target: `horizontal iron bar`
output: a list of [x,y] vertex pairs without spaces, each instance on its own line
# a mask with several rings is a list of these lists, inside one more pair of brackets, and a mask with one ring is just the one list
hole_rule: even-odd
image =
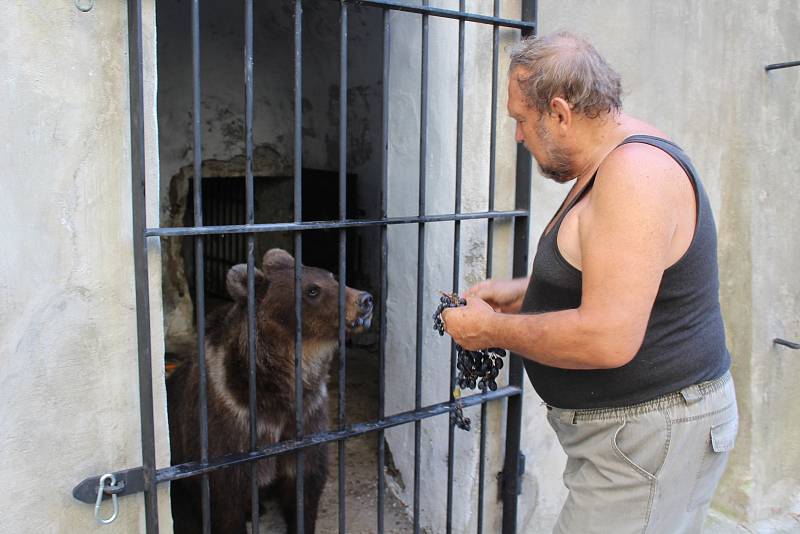
[[[322,444],[362,435],[413,422],[454,411],[456,406],[454,402],[445,402],[398,414],[379,420],[355,424],[346,429],[332,432],[322,432],[309,435],[302,438],[271,445],[255,451],[229,454],[212,460],[205,464],[198,462],[190,462],[158,470],[156,474],[157,483],[181,479],[215,471],[243,463],[250,462]],[[490,393],[476,394],[461,398],[462,407],[466,407],[522,394],[522,389],[515,386],[507,386]]]
[[534,22],[506,19],[496,17],[434,7],[419,5],[412,5],[400,2],[388,0],[337,0],[361,6],[377,7],[401,11],[466,21],[520,29],[535,30],[536,23]]
[[767,71],[780,69],[792,67],[800,66],[800,61],[793,61],[789,62],[779,63],[774,64],[770,64],[765,67],[766,72]]
[[[382,430],[455,411],[455,403],[444,402],[415,410],[394,415],[380,420],[352,425],[348,428],[333,432],[322,432],[309,435],[301,439],[274,444],[252,452],[230,454],[213,459],[206,463],[200,462],[190,462],[156,470],[156,483],[172,481],[215,471],[232,466],[298,450]],[[507,386],[492,392],[461,397],[462,406],[467,407],[521,394],[522,389],[515,386]],[[143,491],[143,467],[114,472],[118,481],[124,482],[124,488],[117,494],[121,496],[137,493]],[[100,476],[93,476],[84,480],[73,489],[73,495],[76,499],[89,504],[95,504]]]
[[176,227],[148,228],[145,232],[145,237],[165,237],[255,233],[333,229],[419,223],[424,222],[440,222],[483,219],[500,219],[520,217],[525,217],[529,215],[528,210],[515,210],[511,211],[494,211],[451,214],[400,217],[372,220],[355,220],[349,219],[338,221],[323,221],[242,225],[205,226],[197,227]]

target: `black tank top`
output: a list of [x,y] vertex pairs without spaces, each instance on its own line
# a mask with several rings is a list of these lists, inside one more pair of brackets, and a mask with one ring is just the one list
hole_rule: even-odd
[[[677,145],[660,138],[635,134],[621,143],[645,143],[665,151],[682,167],[692,182],[696,197],[697,213],[694,236],[685,254],[674,264],[665,270],[653,306],[642,345],[633,360],[619,368],[595,370],[568,370],[547,366],[525,359],[525,367],[531,383],[545,402],[556,407],[577,409],[622,406],[643,402],[699,382],[720,377],[730,366],[718,296],[719,288],[716,230],[708,198],[694,168],[686,155]],[[559,215],[549,232],[542,236],[538,244],[529,285],[521,309],[521,313],[538,313],[577,308],[581,305],[582,273],[566,261],[557,248],[557,235],[564,217],[595,183],[593,178]]]

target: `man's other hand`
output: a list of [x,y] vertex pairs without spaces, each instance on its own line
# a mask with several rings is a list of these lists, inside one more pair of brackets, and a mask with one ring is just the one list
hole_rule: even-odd
[[481,282],[468,289],[463,296],[468,300],[476,297],[484,301],[496,311],[503,313],[518,313],[521,307],[524,295],[526,291],[529,280],[528,278],[519,278],[511,280],[489,279]]
[[491,330],[490,323],[495,311],[487,302],[476,296],[464,295],[468,303],[464,306],[444,309],[441,314],[445,330],[457,344],[468,350],[478,350],[493,346],[491,342]]

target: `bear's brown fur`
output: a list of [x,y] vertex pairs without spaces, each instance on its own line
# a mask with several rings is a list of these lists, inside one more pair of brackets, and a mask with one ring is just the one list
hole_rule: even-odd
[[[295,438],[295,335],[294,257],[280,249],[272,249],[264,255],[262,269],[255,272],[255,291],[257,334],[257,422],[259,447]],[[245,265],[236,265],[227,274],[227,290],[235,302],[208,317],[206,342],[209,458],[250,450],[247,314],[247,271]],[[302,266],[303,410],[303,432],[309,434],[326,430],[328,425],[327,383],[330,362],[338,346],[338,283],[329,271]],[[172,464],[200,460],[198,395],[199,367],[194,357],[178,367],[168,380],[168,403]],[[211,532],[217,534],[244,533],[251,511],[251,464],[242,464],[210,473],[210,498]],[[290,533],[296,532],[295,459],[293,453],[258,461],[258,486],[277,496]],[[201,533],[201,476],[173,481],[171,492],[175,533]],[[327,475],[326,447],[321,445],[305,450],[304,485],[305,500],[304,515],[305,533],[314,533],[319,500]],[[372,315],[372,298],[370,294],[347,287],[346,292],[346,327],[348,335],[369,328]]]

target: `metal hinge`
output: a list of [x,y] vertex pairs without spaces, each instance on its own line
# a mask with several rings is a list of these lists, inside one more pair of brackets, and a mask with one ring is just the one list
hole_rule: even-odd
[[522,495],[522,478],[525,472],[525,463],[526,457],[520,450],[518,460],[518,467],[516,475],[514,479],[509,479],[506,475],[506,469],[496,474],[499,485],[498,501],[502,500],[507,491],[510,491],[510,485],[515,483],[516,489],[516,495]]

